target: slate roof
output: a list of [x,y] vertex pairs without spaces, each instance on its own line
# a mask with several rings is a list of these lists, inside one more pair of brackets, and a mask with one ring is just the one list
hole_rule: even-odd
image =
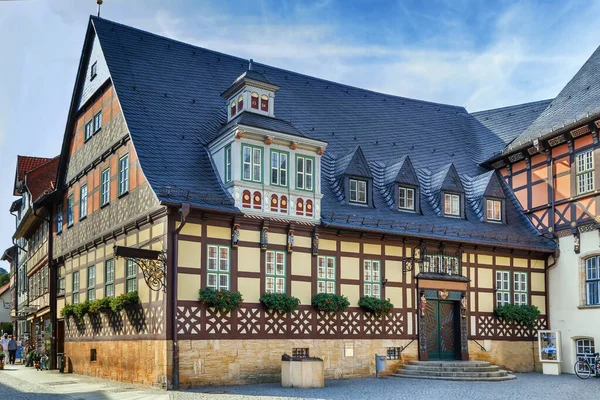
[[[507,211],[508,224],[498,225],[483,224],[473,211],[467,210],[465,220],[439,217],[424,201],[421,215],[390,210],[380,190],[374,190],[373,207],[358,207],[344,204],[331,181],[342,171],[353,171],[352,159],[364,159],[376,180],[378,161],[390,166],[408,154],[416,170],[434,174],[451,162],[460,175],[478,176],[486,171],[473,157],[480,137],[487,127],[472,128],[479,122],[462,107],[435,103],[379,93],[328,81],[254,62],[253,69],[280,88],[276,95],[275,116],[302,135],[329,143],[322,164],[322,223],[326,225],[399,234],[544,250],[554,250],[554,243],[541,237],[516,206]],[[248,67],[247,60],[186,44],[96,17],[90,17],[96,31],[145,176],[161,201],[169,203],[189,202],[194,206],[230,212],[238,212],[218,176],[206,146],[220,134],[227,121],[226,101],[220,96]],[[344,156],[351,160],[343,168]],[[362,156],[356,156],[358,146]]]
[[299,131],[290,123],[284,120],[248,111],[243,111],[223,127],[219,133],[223,133],[236,125],[244,125],[269,130],[276,132],[284,133],[302,137],[308,137]]
[[553,99],[545,100],[471,113],[475,120],[473,121],[473,129],[476,133],[477,144],[476,149],[473,155],[476,161],[482,162],[497,154],[501,153],[507,145],[508,145],[527,129],[540,115],[547,107]]
[[534,139],[544,137],[563,129],[573,127],[600,115],[600,80],[598,76],[600,69],[600,46],[595,51],[581,68],[556,97],[532,124],[507,147],[503,153],[510,153],[521,147],[529,145]]

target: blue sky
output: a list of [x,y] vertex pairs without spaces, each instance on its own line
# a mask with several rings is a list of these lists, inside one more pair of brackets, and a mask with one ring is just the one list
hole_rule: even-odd
[[[243,1],[161,0],[104,0],[103,17],[205,47],[331,80],[397,95],[465,106],[469,112],[554,97],[600,44],[600,26],[597,22],[600,6],[599,1],[492,1],[462,0],[364,1],[320,0],[316,1],[262,0]],[[59,152],[88,16],[96,11],[95,0],[0,1],[0,249],[8,248],[14,228],[14,219],[9,213],[17,154],[53,157]]]

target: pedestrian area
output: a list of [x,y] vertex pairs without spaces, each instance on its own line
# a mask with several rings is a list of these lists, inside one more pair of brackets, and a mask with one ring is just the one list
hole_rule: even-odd
[[374,398],[378,400],[405,399],[415,400],[422,399],[466,400],[471,399],[566,399],[570,400],[596,398],[600,390],[600,379],[593,378],[583,381],[573,375],[547,376],[538,373],[518,374],[516,380],[501,382],[464,382],[434,381],[388,377],[378,379],[372,378],[328,380],[324,389],[284,389],[275,384],[203,388],[174,392],[170,392],[72,374],[60,374],[54,371],[38,371],[18,365],[5,365],[5,369],[0,372],[0,399],[81,399],[85,400],[116,399],[195,399],[218,400],[249,400],[293,398],[360,400]]

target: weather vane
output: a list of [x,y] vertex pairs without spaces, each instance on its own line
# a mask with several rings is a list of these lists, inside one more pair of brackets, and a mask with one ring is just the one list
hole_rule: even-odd
[[101,5],[103,4],[103,0],[96,0],[98,7],[97,12],[97,16],[100,17],[100,13]]

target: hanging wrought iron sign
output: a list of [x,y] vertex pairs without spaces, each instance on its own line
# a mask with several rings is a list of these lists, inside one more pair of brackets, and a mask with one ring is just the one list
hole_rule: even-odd
[[152,290],[157,291],[161,290],[166,291],[166,281],[167,261],[166,252],[162,251],[142,249],[120,246],[114,246],[114,254],[117,258],[122,257],[133,262],[142,270],[146,284]]

